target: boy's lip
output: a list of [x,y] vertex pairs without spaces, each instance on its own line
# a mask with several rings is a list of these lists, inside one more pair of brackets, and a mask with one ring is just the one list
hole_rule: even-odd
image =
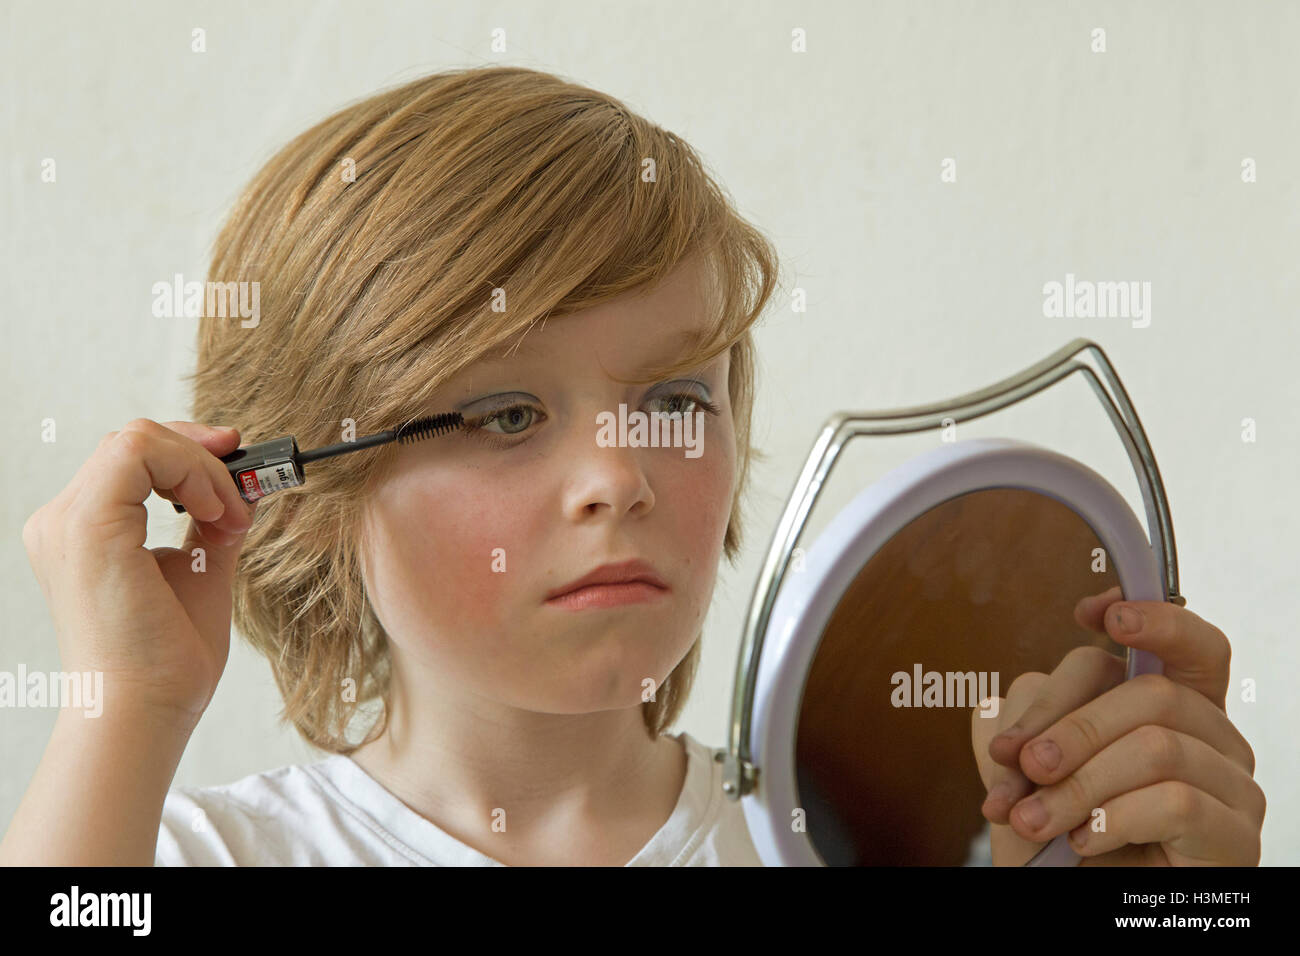
[[547,593],[545,600],[549,601],[564,594],[586,587],[599,584],[615,584],[640,581],[668,591],[669,586],[649,563],[639,558],[635,558],[622,561],[603,564],[580,578],[554,589]]

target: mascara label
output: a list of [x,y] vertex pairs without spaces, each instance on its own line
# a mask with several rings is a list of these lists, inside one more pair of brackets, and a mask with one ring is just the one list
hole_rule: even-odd
[[292,460],[286,460],[281,462],[272,462],[255,469],[249,469],[238,473],[237,480],[243,499],[251,502],[275,492],[300,485]]

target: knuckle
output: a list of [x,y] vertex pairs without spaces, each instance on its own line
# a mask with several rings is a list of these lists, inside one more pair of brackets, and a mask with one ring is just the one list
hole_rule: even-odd
[[1258,783],[1254,783],[1255,809],[1255,817],[1261,825],[1266,815],[1267,805],[1267,801],[1265,793]]
[[1215,657],[1218,668],[1227,674],[1230,670],[1232,655],[1231,642],[1223,631],[1217,627],[1211,625],[1212,631],[1215,637]]
[[1172,723],[1176,718],[1184,700],[1178,684],[1163,675],[1152,675],[1162,678],[1156,684],[1156,693],[1155,704],[1159,715],[1164,721]]
[[1134,682],[1140,682],[1140,690],[1143,697],[1153,705],[1155,714],[1162,719],[1168,719],[1174,716],[1181,697],[1178,686],[1164,674],[1144,674],[1134,678]]
[[1181,615],[1187,611],[1185,605],[1177,605],[1159,599],[1142,603],[1142,610],[1144,618],[1144,628],[1159,627],[1163,633],[1170,634],[1177,630],[1180,621]]
[[1045,722],[1050,722],[1051,716],[1047,705],[1040,701],[1035,701],[1019,712],[1014,722],[1027,729],[1037,727]]
[[1179,643],[1185,636],[1185,619],[1180,612],[1184,609],[1178,606],[1167,604],[1159,604],[1153,608],[1144,609],[1145,622],[1144,631],[1159,638],[1163,641],[1171,643]]
[[1140,744],[1148,762],[1163,778],[1173,777],[1182,765],[1184,757],[1183,746],[1176,733],[1169,729],[1158,725],[1144,725],[1135,732],[1139,736]]
[[142,417],[138,417],[130,421],[123,427],[122,431],[139,431],[152,433],[156,428],[160,427],[156,422],[150,419]]
[[1199,812],[1199,803],[1196,797],[1196,791],[1192,786],[1182,781],[1168,781],[1166,797],[1169,815],[1174,820],[1182,824],[1183,832],[1187,832],[1192,829]]
[[142,456],[152,444],[153,440],[152,436],[141,430],[125,428],[116,436],[115,444],[133,455]]
[[30,555],[34,555],[39,551],[43,530],[43,508],[33,513],[25,522],[22,529],[22,540],[25,548]]
[[1064,795],[1072,807],[1091,808],[1094,804],[1090,793],[1090,789],[1079,773],[1073,773],[1058,784],[1062,789]]
[[1085,711],[1079,710],[1071,713],[1064,720],[1066,727],[1083,740],[1090,752],[1094,754],[1100,751],[1106,742],[1106,736],[1101,726],[1097,724],[1094,717]]

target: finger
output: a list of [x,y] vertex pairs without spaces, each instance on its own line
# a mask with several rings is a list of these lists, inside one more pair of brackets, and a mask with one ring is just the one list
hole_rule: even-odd
[[[1109,605],[1105,615],[1107,633],[1120,644],[1154,653],[1164,664],[1164,676],[1203,695],[1221,710],[1225,709],[1231,657],[1231,644],[1223,632],[1185,607],[1163,602],[1138,602],[1124,601]],[[1130,632],[1121,620],[1131,614],[1137,628]]]
[[990,751],[990,743],[1001,730],[1015,721],[1048,680],[1048,675],[1035,672],[1026,672],[1013,681],[1005,700],[997,699],[997,717],[991,718],[983,717],[981,708],[972,708],[972,745],[979,771],[987,793],[981,812],[991,823],[1007,823],[1007,814],[1016,802],[1034,790],[1035,786],[1020,770],[1018,764],[1005,765],[995,761]]
[[1028,672],[1013,680],[1006,699],[994,698],[997,708],[995,717],[983,717],[991,708],[973,707],[971,718],[972,745],[981,778],[988,793],[981,812],[990,820],[990,844],[994,866],[1023,865],[1041,848],[1042,844],[1024,839],[1005,823],[1007,812],[1016,801],[1034,790],[1035,786],[1017,768],[1009,768],[994,762],[988,751],[988,744],[1001,727],[1011,723],[1048,677],[1039,672]]
[[1129,844],[1114,850],[1094,856],[1086,856],[1081,859],[1078,865],[1082,867],[1148,867],[1169,866],[1169,861],[1162,847],[1157,843],[1149,844]]
[[1115,797],[1104,805],[1106,825],[1104,831],[1093,831],[1089,824],[1072,831],[1070,841],[1076,853],[1087,859],[1128,845],[1159,844],[1172,865],[1258,866],[1261,850],[1259,826],[1244,812],[1231,808],[1210,794],[1183,781],[1165,781]]
[[1124,599],[1121,587],[1115,586],[1104,592],[1082,598],[1076,606],[1074,613],[1075,620],[1084,628],[1100,633],[1106,633],[1104,618],[1104,613],[1107,608],[1116,601]]
[[197,516],[216,521],[224,512],[225,506],[216,491],[211,475],[197,456],[177,449],[175,434],[154,422],[151,427],[133,422],[121,430],[105,436],[94,453],[78,473],[69,489],[71,494],[69,512],[77,512],[87,524],[100,524],[120,520],[124,511],[143,512],[143,503],[152,491],[169,492]]
[[1020,752],[1020,768],[1035,784],[1050,785],[1064,779],[1119,738],[1144,725],[1154,724],[1198,738],[1253,775],[1254,755],[1248,743],[1224,713],[1202,695],[1161,675],[1145,674],[1126,681],[1074,710],[1025,743]]
[[[187,608],[197,609],[196,619],[208,622],[221,622],[220,629],[228,628],[231,590],[241,549],[247,533],[228,534],[210,526],[203,526],[191,520],[181,549],[159,548],[154,553],[159,565],[173,590]],[[220,611],[211,609],[219,605]]]
[[256,502],[248,504],[250,523],[249,528],[236,532],[225,531],[218,524],[191,520],[186,530],[182,547],[186,551],[192,554],[195,548],[226,550],[230,549],[239,550],[251,526],[251,519],[255,511]]
[[199,444],[158,423],[139,418],[102,443],[85,467],[71,505],[89,525],[106,525],[126,520],[137,521],[136,513],[154,488],[168,490],[200,520],[216,523],[223,530],[235,530],[248,525],[248,513],[223,464]]
[[[1230,643],[1223,632],[1183,607],[1163,602],[1126,602],[1111,610],[1112,605],[1123,600],[1120,588],[1116,587],[1101,594],[1085,598],[1076,607],[1075,617],[1083,627],[1110,635],[1119,642],[1152,651],[1162,658],[1165,675],[1204,694],[1219,707],[1225,706],[1231,653]],[[1121,630],[1119,616],[1124,606],[1140,611],[1146,620],[1142,636],[1161,643],[1165,651],[1132,640]],[[1177,633],[1182,627],[1187,634]]]
[[1157,725],[1145,725],[1121,737],[1063,780],[1043,788],[1016,805],[1010,816],[1010,824],[1026,839],[1044,841],[1087,822],[1106,802],[1123,794],[1167,780],[1177,780],[1204,791],[1230,807],[1262,822],[1264,808],[1262,791],[1245,770],[1200,739]]
[[[242,537],[251,523],[252,507],[239,493],[238,487],[223,462],[209,461],[206,456],[200,456],[214,476],[214,486],[228,509],[216,523],[221,534],[213,537],[224,538],[231,542]],[[219,427],[184,421],[170,421],[161,424],[166,428],[177,433],[198,445],[215,460],[239,448],[240,438],[237,428]]]
[[1119,684],[1124,679],[1126,664],[1124,660],[1095,646],[1082,646],[1069,652],[1039,689],[1035,699],[1026,707],[1020,718],[994,738],[990,746],[990,753],[996,762],[1009,766],[1019,767],[1023,745],[1060,719]]
[[[161,424],[165,427],[197,443],[214,456],[218,458],[236,449],[239,444],[238,432],[233,429],[208,426],[190,422],[170,421]],[[171,490],[154,488],[154,492],[160,496],[169,500],[176,500]]]

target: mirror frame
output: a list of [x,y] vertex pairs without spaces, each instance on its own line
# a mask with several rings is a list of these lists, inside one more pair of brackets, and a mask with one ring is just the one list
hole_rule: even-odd
[[[1046,452],[1074,470],[1082,488],[1093,487],[1085,473],[1100,482],[1092,491],[1104,499],[1104,488],[1114,495],[1143,542],[1137,553],[1156,563],[1156,590],[1130,590],[1123,575],[1139,573],[1141,558],[1114,558],[1117,552],[1107,545],[1121,579],[1125,597],[1131,600],[1165,600],[1183,606],[1186,601],[1179,592],[1175,539],[1160,473],[1142,425],[1123,386],[1104,352],[1093,342],[1079,337],[1031,367],[987,388],[933,404],[875,412],[841,412],[830,416],[814,443],[775,532],[751,600],[739,651],[726,749],[717,755],[723,764],[723,793],[731,801],[756,793],[756,800],[742,802],[748,817],[765,796],[757,792],[761,754],[754,719],[761,661],[776,660],[763,649],[771,631],[772,615],[788,571],[794,547],[843,447],[855,437],[920,431],[981,417],[1035,394],[1077,371],[1083,375],[1098,397],[1116,429],[1134,467],[1143,498],[1150,535],[1149,546],[1126,503],[1103,478],[1072,459]],[[821,865],[805,834],[800,841],[783,826],[770,831],[770,814],[758,813],[750,821],[751,835],[760,838],[755,828],[784,835],[781,842],[770,848],[777,865]],[[1078,857],[1061,838],[1041,850],[1030,865],[1077,864]],[[972,446],[972,442],[958,442],[920,457],[935,467],[954,449]],[[986,488],[959,481],[950,487],[955,494]],[[1098,370],[1072,357],[1087,351],[1098,364]],[[1038,489],[1080,512],[1078,507],[1049,488]],[[812,649],[797,677],[801,688]],[[1026,450],[1047,451],[1025,443],[1010,443]],[[794,740],[792,724],[789,746],[792,774]],[[1024,487],[1022,482],[1011,480],[999,487]],[[779,852],[790,836],[790,854]],[[1100,533],[1089,515],[1080,515]]]

